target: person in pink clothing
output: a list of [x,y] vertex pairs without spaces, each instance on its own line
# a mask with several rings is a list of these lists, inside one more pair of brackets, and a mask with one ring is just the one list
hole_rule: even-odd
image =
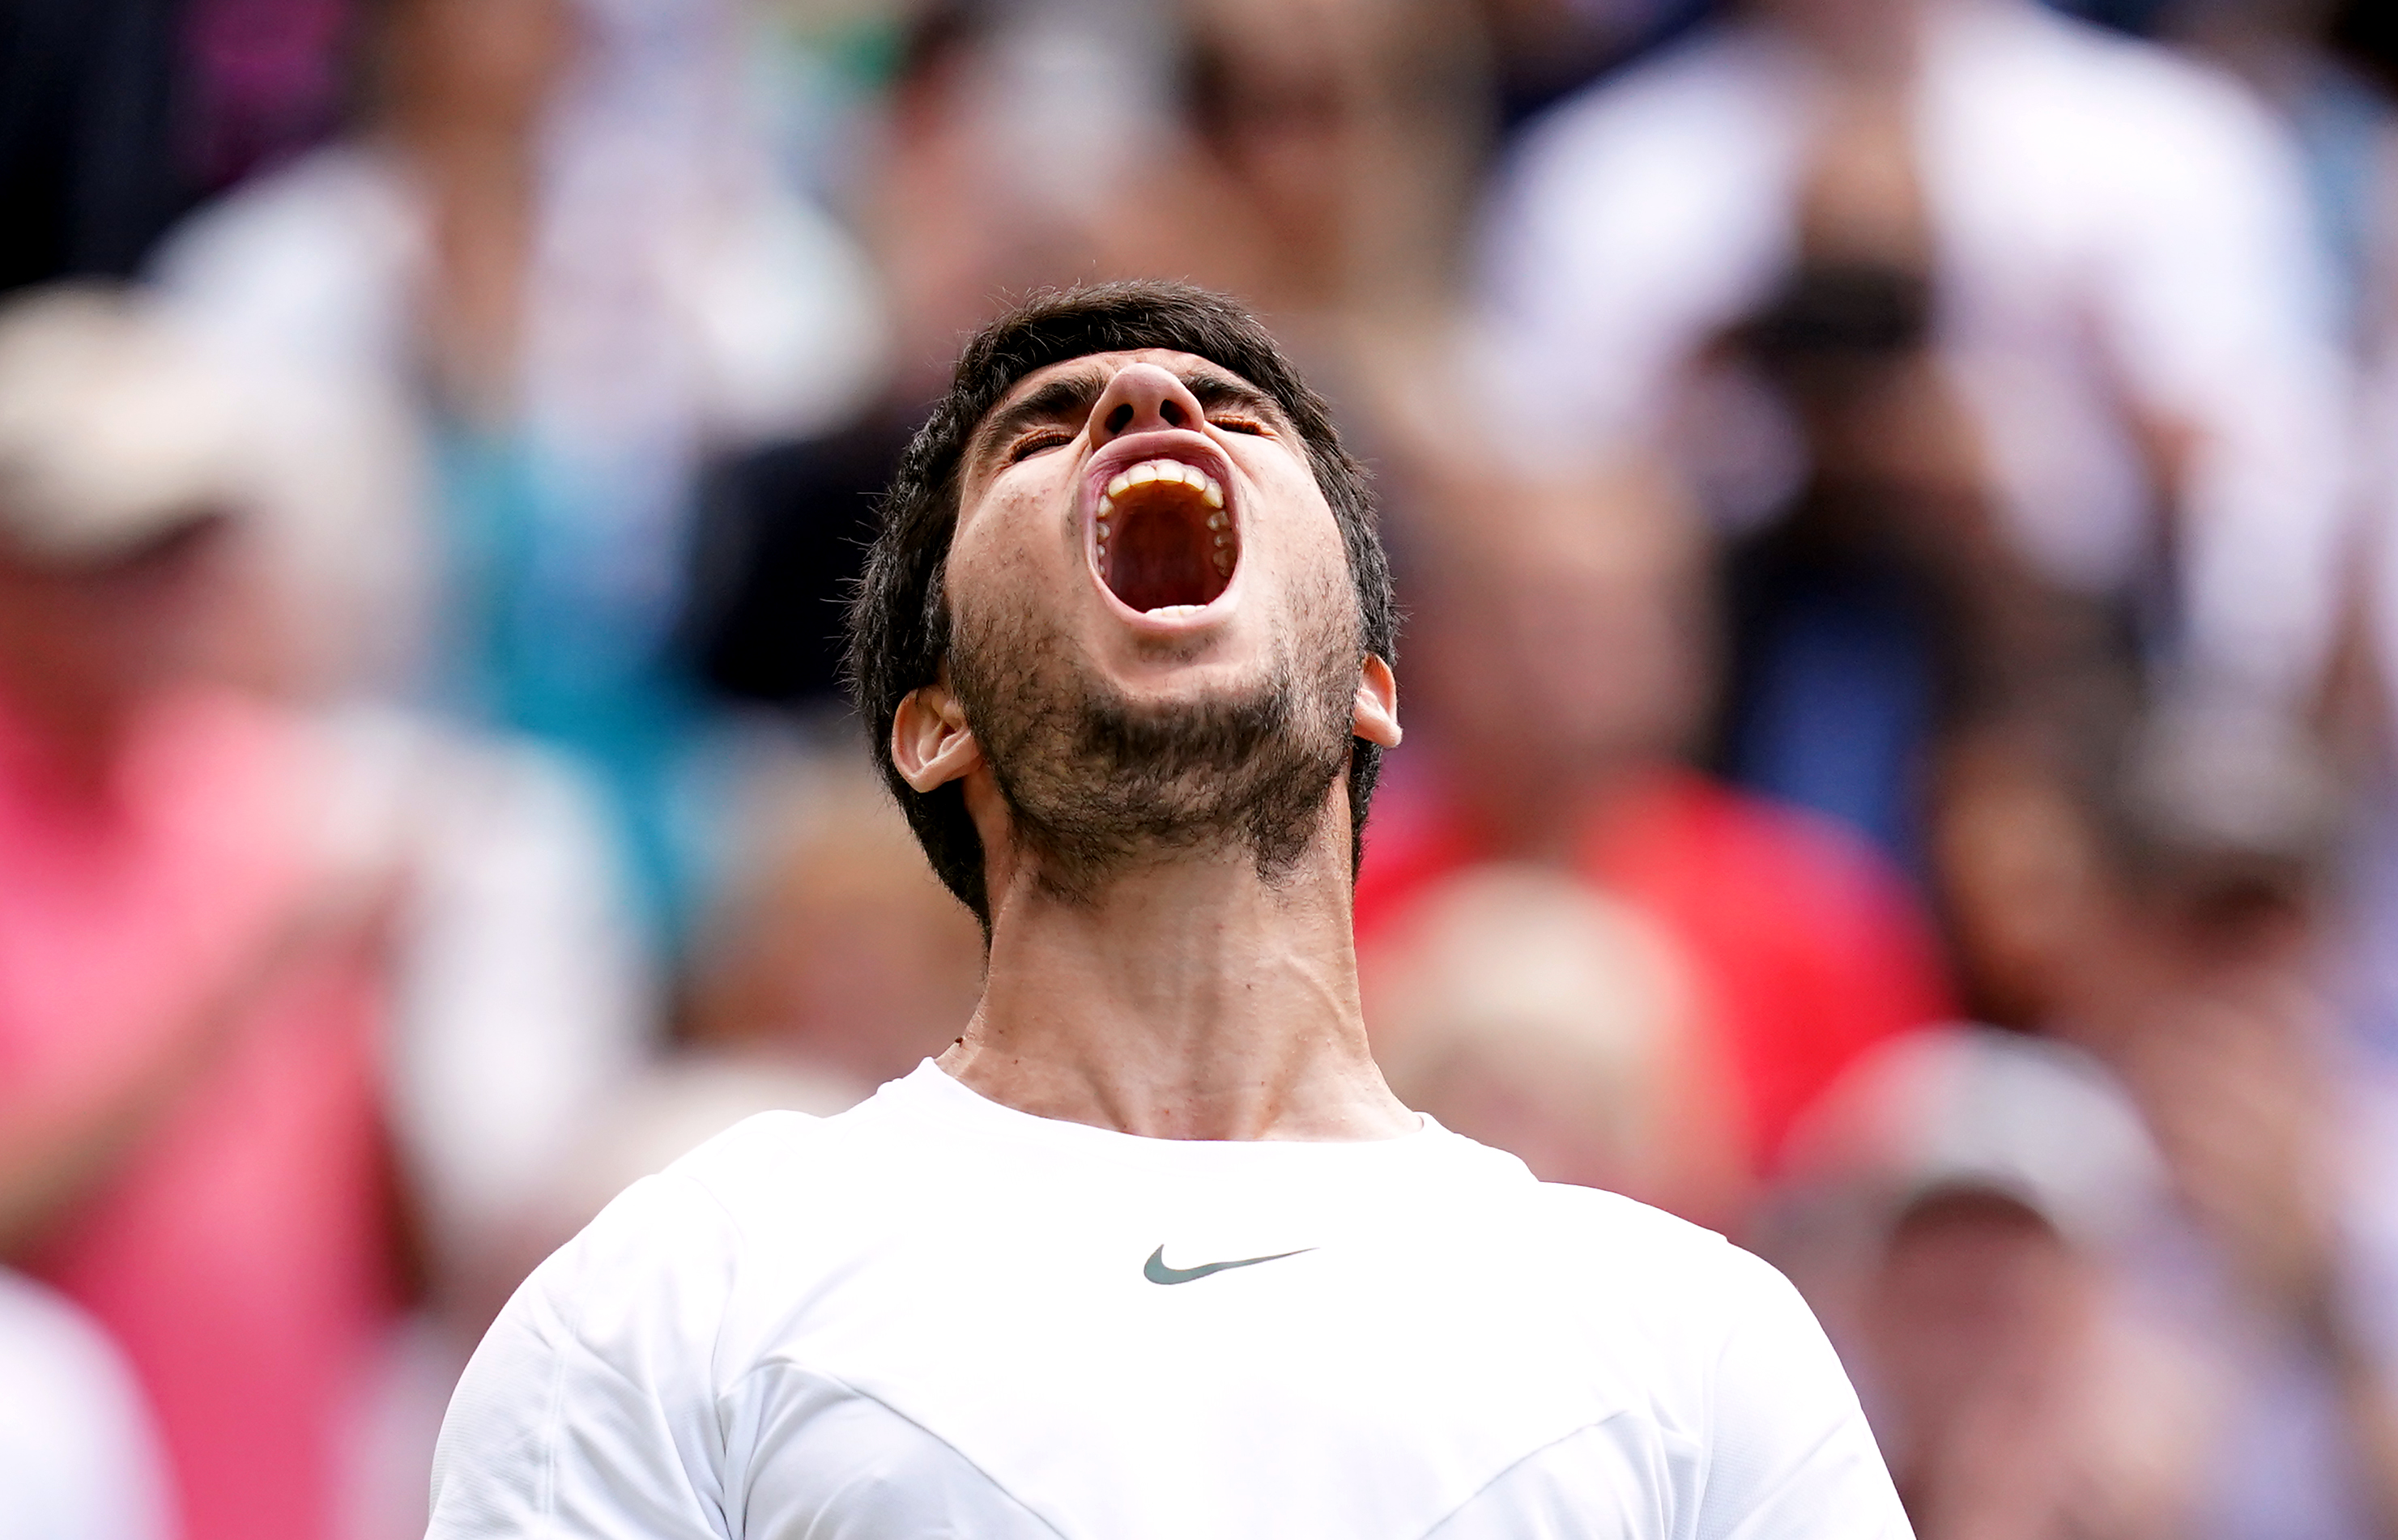
[[1547,480],[1489,472],[1423,503],[1410,530],[1411,694],[1424,761],[1394,772],[1383,792],[1354,898],[1358,944],[1368,957],[1404,930],[1411,907],[1458,873],[1490,863],[1528,863],[1565,873],[1640,913],[1686,955],[1700,1002],[1692,1027],[1725,1070],[1749,1172],[1769,1176],[1792,1121],[1857,1056],[1889,1035],[1950,1017],[1954,1010],[1931,923],[1900,876],[1861,840],[1829,821],[1723,783],[1689,763],[1714,690],[1715,619],[1704,590],[1706,551],[1675,480],[1653,465],[1631,462],[1585,466]]
[[201,367],[129,300],[72,291],[20,301],[0,314],[0,1254],[75,1299],[123,1347],[163,1433],[182,1533],[192,1540],[311,1540],[336,1529],[337,1440],[370,1351],[399,1301],[393,1194],[378,1108],[376,886],[332,854],[330,765],[295,718],[234,686],[242,672],[236,637],[263,607],[245,603],[238,416]]

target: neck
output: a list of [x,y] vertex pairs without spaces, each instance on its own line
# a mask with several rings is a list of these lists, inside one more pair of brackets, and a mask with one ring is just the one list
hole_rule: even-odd
[[1126,871],[1091,903],[1073,902],[1044,891],[1029,869],[994,862],[992,944],[982,1002],[967,1031],[939,1063],[978,1094],[1026,1112],[1152,1137],[1203,1140],[1355,1140],[1397,1137],[1421,1125],[1389,1091],[1370,1056],[1360,1006],[1352,931],[1347,818],[1327,815],[1298,868],[1275,884],[1260,880],[1246,850],[1231,850]]
[[1890,0],[1883,5],[1774,5],[1769,7],[1825,69],[1846,89],[1906,89],[1916,78],[1925,27],[1940,0]]
[[420,113],[396,114],[390,125],[392,143],[415,170],[428,207],[435,271],[425,330],[435,371],[453,406],[474,418],[497,422],[509,417],[514,402],[525,298],[524,286],[535,237],[537,189],[533,139],[529,126],[478,118],[447,123]]

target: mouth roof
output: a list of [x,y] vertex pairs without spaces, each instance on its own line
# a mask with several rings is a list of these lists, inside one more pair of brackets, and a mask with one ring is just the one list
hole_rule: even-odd
[[1127,608],[1145,612],[1203,608],[1219,597],[1229,584],[1240,556],[1238,536],[1220,485],[1206,472],[1170,458],[1139,462],[1111,479],[1098,501],[1094,528],[1094,561],[1102,582]]

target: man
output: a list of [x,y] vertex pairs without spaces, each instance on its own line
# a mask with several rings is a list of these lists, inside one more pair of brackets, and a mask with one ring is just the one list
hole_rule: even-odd
[[115,1341],[157,1424],[174,1532],[195,1540],[304,1540],[331,1532],[342,1507],[332,1431],[349,1415],[400,1288],[376,1090],[385,972],[376,957],[377,883],[335,835],[337,763],[296,716],[246,687],[271,650],[245,424],[222,377],[137,298],[101,288],[15,295],[0,311],[0,1257],[65,1294]]
[[[142,293],[86,285],[11,295],[0,308],[0,1318],[12,1318],[8,1267],[57,1290],[115,1340],[155,1424],[165,1470],[158,1524],[185,1540],[319,1540],[375,1504],[385,1444],[431,1440],[438,1402],[422,1410],[404,1373],[459,1339],[456,1362],[529,1265],[526,1210],[640,1051],[650,1010],[595,812],[572,776],[522,744],[479,740],[393,710],[326,709],[310,694],[328,640],[303,543],[345,523],[323,476],[284,477],[293,424]],[[141,1472],[127,1465],[113,1379],[74,1401],[33,1388],[96,1359],[85,1353],[13,1354],[0,1339],[0,1398],[26,1414],[0,1419],[0,1533],[136,1533]],[[121,1467],[82,1529],[12,1478],[30,1460],[63,1493],[110,1459]],[[54,1337],[57,1310],[39,1310],[19,1334]],[[422,1456],[401,1489],[422,1515]]]
[[478,1351],[453,1401],[434,1469],[435,1536],[1137,1536],[1905,1535],[1906,1523],[1854,1399],[1814,1322],[1779,1275],[1707,1234],[1606,1193],[1536,1184],[1522,1166],[1407,1111],[1367,1055],[1350,933],[1356,835],[1382,750],[1397,743],[1391,594],[1362,479],[1316,398],[1245,312],[1182,286],[1123,283],[1033,301],[982,331],[901,467],[853,618],[854,677],[888,775],[936,871],[988,928],[990,956],[981,1006],[951,1049],[846,1115],[757,1118],[629,1191],[526,1283]]
[[[1742,792],[1689,765],[1719,688],[1705,542],[1674,478],[1634,462],[1543,475],[1475,477],[1416,504],[1408,540],[1410,746],[1405,772],[1381,790],[1375,840],[1356,887],[1356,931],[1367,980],[1421,898],[1462,869],[1487,862],[1532,862],[1566,871],[1659,926],[1692,969],[1700,1003],[1691,1021],[1726,1069],[1745,1168],[1767,1176],[1794,1118],[1858,1055],[1885,1036],[1954,1016],[1930,928],[1898,874],[1840,824]],[[1687,1210],[1663,1192],[1634,1194],[1702,1222],[1729,1211]]]
[[2347,853],[2339,787],[2321,764],[2230,717],[2158,711],[2126,718],[2121,690],[2092,680],[2075,696],[1978,723],[1947,748],[1935,807],[1939,877],[1972,998],[1993,1017],[2086,1046],[2118,1075],[2155,1144],[2175,1199],[2128,1239],[2122,1261],[2131,1301],[2177,1338],[2212,1384],[2175,1418],[2195,1449],[2179,1533],[2278,1540],[2358,1540],[2398,1533],[2398,1093],[2385,1070],[2341,1042],[2324,953],[2335,876]]
[[2162,1171],[2138,1109],[2099,1062],[2053,1038],[1976,1025],[1946,1025],[1887,1039],[1854,1065],[1799,1124],[1774,1203],[1773,1245],[1868,1386],[1875,1425],[1920,1536],[2157,1536],[2216,1533],[2192,1523],[2192,1504],[2203,1486],[2220,1387],[2178,1322],[2126,1288],[2125,1261],[2154,1225],[2165,1195]]
[[[1725,21],[1568,101],[1527,133],[1490,207],[1475,283],[1494,421],[1542,453],[1561,440],[1672,447],[1729,529],[1790,519],[1739,619],[1749,631],[1733,755],[1747,783],[1855,820],[1912,855],[1907,801],[1930,697],[1927,649],[1992,647],[1967,614],[2004,566],[2086,602],[2135,609],[2175,689],[2286,720],[2315,690],[2337,617],[2350,384],[2294,145],[2254,99],[2225,79],[2027,0],[1745,0]],[[1851,531],[1808,566],[1793,537]],[[1962,540],[1987,502],[1990,537]]]

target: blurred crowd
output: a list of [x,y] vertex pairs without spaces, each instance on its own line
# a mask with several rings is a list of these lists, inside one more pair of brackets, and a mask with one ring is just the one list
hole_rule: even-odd
[[1269,318],[1374,468],[1408,622],[1397,661],[1408,746],[1387,762],[1357,898],[1357,937],[1377,1052],[1403,1100],[1559,1179],[1627,1191],[1756,1247],[1798,1280],[1839,1346],[1924,1540],[2398,1539],[2398,23],[2374,0],[2117,0],[2079,16],[2011,0],[20,0],[0,11],[0,1540],[376,1540],[421,1533],[431,1438],[464,1357],[518,1279],[626,1184],[756,1109],[841,1110],[954,1038],[977,997],[980,936],[917,855],[841,697],[840,614],[882,487],[965,334],[1014,295],[1111,275],[1182,276],[1237,294]]

